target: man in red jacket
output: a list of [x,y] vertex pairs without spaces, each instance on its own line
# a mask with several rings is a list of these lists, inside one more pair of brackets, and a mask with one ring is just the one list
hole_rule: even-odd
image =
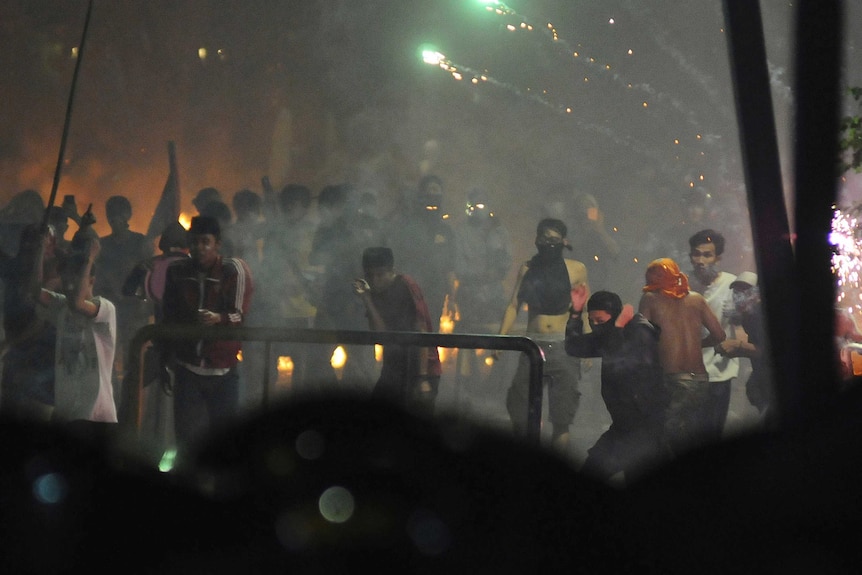
[[[246,263],[239,258],[223,258],[220,253],[221,232],[218,220],[211,217],[199,216],[192,219],[188,240],[191,257],[171,264],[166,273],[163,305],[164,323],[209,326],[241,326],[249,308],[253,289],[251,273]],[[171,363],[175,372],[174,395],[174,425],[178,451],[189,449],[211,428],[223,424],[239,413],[239,377],[237,365],[242,342],[230,340],[184,340],[173,341],[167,348],[174,354]]]
[[[421,288],[410,276],[394,272],[394,254],[389,247],[369,247],[364,250],[362,257],[364,277],[353,280],[353,290],[364,304],[370,328],[375,331],[433,332],[432,319]],[[397,345],[386,345],[383,351],[383,363],[380,375],[372,394],[378,399],[394,401],[409,410],[422,415],[432,415],[442,371],[436,347],[417,347]]]

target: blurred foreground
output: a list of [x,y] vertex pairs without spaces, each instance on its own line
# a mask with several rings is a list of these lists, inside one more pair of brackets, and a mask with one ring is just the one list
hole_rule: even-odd
[[209,441],[196,460],[165,474],[140,459],[134,438],[125,437],[117,426],[87,423],[58,427],[3,422],[3,467],[0,473],[0,563],[4,572],[59,573],[94,567],[130,573],[245,572],[288,569],[295,573],[349,572],[372,569],[424,573],[449,570],[491,572],[561,572],[565,571],[662,573],[723,572],[853,572],[862,556],[858,543],[862,505],[857,488],[862,451],[859,412],[862,395],[854,386],[833,407],[796,428],[773,433],[746,434],[684,457],[623,490],[592,482],[556,454],[533,448],[504,432],[447,418],[419,420],[391,407],[351,397],[291,402],[250,416]]

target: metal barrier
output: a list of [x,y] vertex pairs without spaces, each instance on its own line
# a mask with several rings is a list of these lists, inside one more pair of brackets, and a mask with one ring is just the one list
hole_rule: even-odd
[[[539,446],[542,408],[544,356],[538,344],[528,337],[469,334],[456,334],[305,329],[266,327],[241,327],[149,324],[138,330],[129,345],[123,389],[121,425],[132,423],[140,430],[143,416],[143,356],[145,343],[159,339],[265,341],[265,366],[270,364],[270,343],[274,341],[319,344],[333,344],[381,345],[396,344],[424,347],[435,347],[518,351],[527,354],[530,364],[530,379],[528,396],[527,439],[532,444]],[[264,369],[264,391],[269,389],[269,369]]]

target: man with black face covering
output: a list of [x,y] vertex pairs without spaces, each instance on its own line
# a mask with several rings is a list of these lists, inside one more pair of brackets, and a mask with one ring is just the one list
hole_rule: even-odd
[[634,314],[632,305],[623,306],[619,295],[606,291],[599,291],[591,296],[587,304],[588,320],[593,332],[584,334],[582,321],[572,321],[566,337],[566,352],[577,357],[601,357],[601,394],[612,420],[611,426],[590,449],[581,471],[606,481],[621,470],[627,482],[649,465],[655,465],[662,452],[663,421],[662,416],[666,401],[662,383],[663,373],[658,350],[660,328],[640,314]]
[[[549,416],[554,446],[562,450],[568,449],[569,430],[579,403],[578,383],[580,376],[580,360],[566,354],[564,347],[566,324],[572,316],[579,318],[588,293],[587,272],[584,264],[576,260],[564,258],[563,249],[571,249],[566,240],[567,226],[559,219],[547,218],[539,221],[535,242],[538,254],[520,266],[512,296],[504,313],[499,335],[509,334],[522,304],[526,303],[528,307],[527,335],[541,346],[545,359],[544,373],[548,387]],[[528,413],[529,359],[521,353],[519,365],[507,394],[507,409],[516,433],[525,434]]]
[[[725,247],[725,239],[722,234],[712,229],[704,229],[689,237],[689,256],[693,271],[690,278],[690,289],[703,295],[725,332],[728,339],[735,339],[735,329],[729,320],[733,314],[733,305],[731,284],[737,279],[735,275],[718,270],[717,265],[721,260]],[[704,439],[708,441],[717,441],[721,438],[728,412],[730,401],[732,380],[738,376],[739,368],[739,358],[718,355],[713,347],[703,347],[703,359],[709,378],[709,391],[708,398],[700,418],[705,433]]]

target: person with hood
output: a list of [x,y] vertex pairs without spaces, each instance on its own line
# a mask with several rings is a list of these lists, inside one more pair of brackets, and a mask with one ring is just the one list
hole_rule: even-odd
[[621,471],[627,484],[648,466],[655,464],[662,453],[663,412],[664,408],[663,374],[658,351],[661,329],[639,313],[635,314],[631,304],[623,305],[619,295],[608,291],[597,291],[587,301],[588,319],[592,332],[584,334],[582,321],[570,321],[565,344],[567,354],[580,358],[601,357],[601,394],[611,418],[611,426],[589,450],[581,471],[606,481]]
[[[766,329],[757,274],[745,270],[729,285],[732,291],[733,311],[729,318],[731,324],[741,326],[746,337],[727,339],[715,348],[716,353],[728,357],[749,358],[751,370],[745,385],[746,397],[761,415],[766,425],[772,425],[775,420],[774,410],[769,409],[774,403],[774,394],[772,385],[773,375],[766,348],[767,340]],[[862,340],[862,335],[854,328],[857,340]],[[836,321],[836,328],[842,322]]]

